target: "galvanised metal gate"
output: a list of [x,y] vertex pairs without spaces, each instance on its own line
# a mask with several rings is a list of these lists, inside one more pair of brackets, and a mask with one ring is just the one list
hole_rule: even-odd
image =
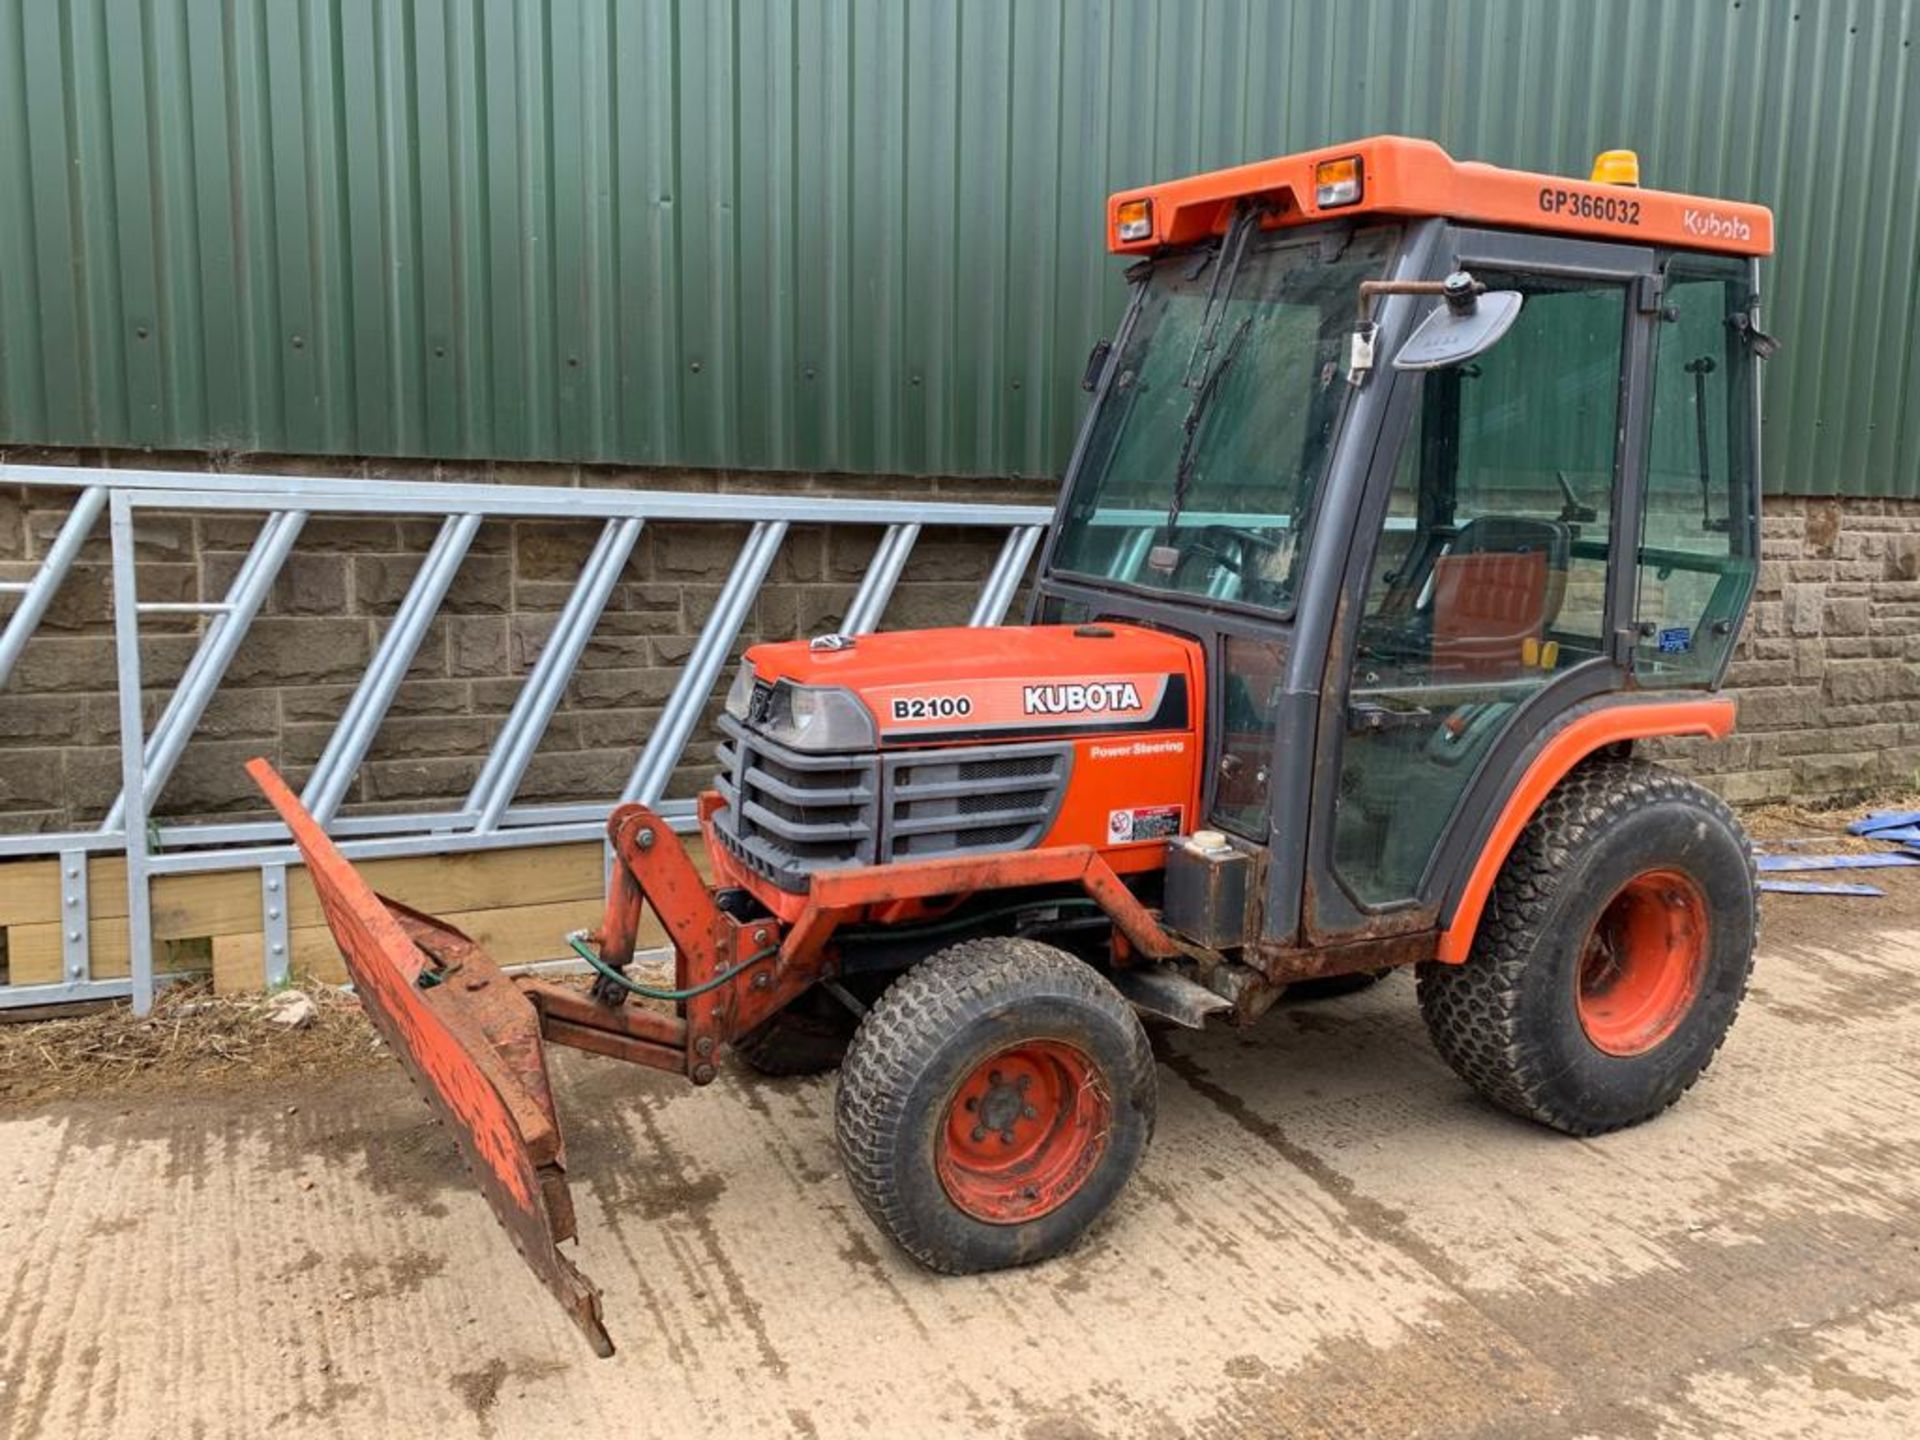
[[[695,828],[692,801],[662,800],[667,784],[734,650],[743,623],[792,524],[856,526],[879,530],[876,546],[841,628],[859,634],[877,629],[917,540],[927,529],[992,527],[1008,532],[967,623],[1002,624],[1050,517],[1043,507],[744,495],[717,495],[0,465],[0,485],[72,492],[72,506],[31,578],[0,582],[0,595],[18,596],[0,634],[0,705],[11,673],[102,516],[109,525],[122,791],[97,829],[0,836],[0,858],[51,857],[59,860],[62,974],[58,983],[0,985],[0,1008],[130,995],[139,1014],[150,1009],[156,984],[149,885],[159,875],[220,871],[258,872],[265,984],[282,984],[290,974],[288,870],[299,858],[278,821],[152,823],[156,804],[308,520],[317,516],[400,515],[438,518],[439,531],[358,680],[302,790],[302,801],[353,859],[444,854],[600,839],[612,806],[633,799],[657,805],[676,830]],[[461,806],[430,813],[337,812],[483,521],[522,518],[602,521],[596,542]],[[645,523],[651,520],[750,525],[748,535],[619,796],[592,803],[515,805],[516,793]],[[140,601],[134,553],[142,514],[154,512],[225,512],[261,517],[251,548],[219,601]],[[88,860],[103,854],[125,854],[131,974],[125,979],[94,978],[89,940]],[[203,616],[196,649],[151,731],[142,716],[142,616]]]

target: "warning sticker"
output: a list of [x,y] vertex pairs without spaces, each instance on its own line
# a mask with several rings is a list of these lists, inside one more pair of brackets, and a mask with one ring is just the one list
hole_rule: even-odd
[[1181,833],[1184,806],[1176,804],[1116,809],[1111,811],[1109,817],[1108,841],[1115,844],[1172,837]]

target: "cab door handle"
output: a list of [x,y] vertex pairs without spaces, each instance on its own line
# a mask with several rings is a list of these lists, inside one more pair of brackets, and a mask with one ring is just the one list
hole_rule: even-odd
[[1413,728],[1423,728],[1432,719],[1432,711],[1422,707],[1392,707],[1376,701],[1361,700],[1350,702],[1348,708],[1348,730],[1349,734],[1382,733]]

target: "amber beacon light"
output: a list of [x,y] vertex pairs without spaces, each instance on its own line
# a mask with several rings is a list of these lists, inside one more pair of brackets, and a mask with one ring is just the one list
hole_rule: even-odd
[[1591,182],[1633,187],[1640,184],[1638,155],[1635,151],[1628,149],[1616,149],[1602,152],[1595,158],[1590,176]]

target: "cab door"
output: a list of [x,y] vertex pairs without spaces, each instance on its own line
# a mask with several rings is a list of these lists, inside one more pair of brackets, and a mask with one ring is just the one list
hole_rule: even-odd
[[1432,927],[1464,832],[1471,833],[1477,779],[1502,772],[1546,723],[1583,699],[1621,687],[1631,654],[1632,561],[1630,505],[1641,456],[1627,438],[1641,433],[1655,288],[1651,250],[1461,230],[1442,249],[1447,269],[1466,268],[1490,289],[1520,291],[1524,307],[1504,339],[1469,362],[1430,372],[1380,372],[1394,390],[1373,460],[1344,582],[1343,623],[1331,640],[1317,735],[1304,923],[1311,944]]

